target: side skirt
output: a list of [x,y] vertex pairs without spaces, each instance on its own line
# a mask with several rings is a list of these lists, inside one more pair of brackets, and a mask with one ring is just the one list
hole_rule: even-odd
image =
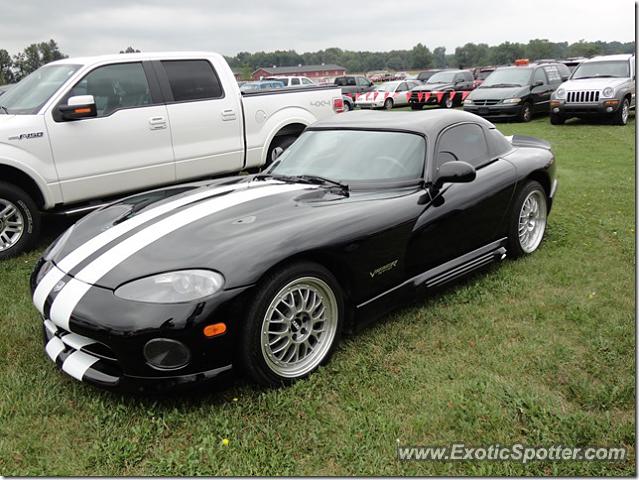
[[505,237],[447,262],[409,279],[402,283],[356,306],[357,323],[365,324],[403,303],[412,299],[418,291],[425,287],[426,290],[441,286],[493,262],[503,260],[506,256],[506,249],[507,239]]

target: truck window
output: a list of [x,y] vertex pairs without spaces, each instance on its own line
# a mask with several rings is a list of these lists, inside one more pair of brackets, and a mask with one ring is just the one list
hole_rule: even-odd
[[78,95],[92,95],[95,100],[98,117],[107,116],[119,109],[143,106],[152,103],[148,82],[141,63],[131,63],[115,64],[99,67],[89,73],[75,85],[65,97],[62,103],[66,103],[70,97]]
[[299,85],[300,83],[300,82],[299,78],[292,78],[291,81],[291,85]]
[[164,68],[168,78],[174,101],[186,101],[212,99],[223,97],[224,93],[217,75],[211,64],[206,60],[171,60],[161,62]]
[[302,78],[302,84],[307,85],[312,85],[313,83],[312,81],[307,78]]

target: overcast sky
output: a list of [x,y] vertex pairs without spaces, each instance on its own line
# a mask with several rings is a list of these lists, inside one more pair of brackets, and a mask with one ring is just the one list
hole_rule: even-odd
[[340,0],[229,0],[215,1],[193,0],[103,0],[0,0],[0,47],[14,54],[29,44],[54,38],[63,52],[71,56],[116,53],[130,45],[143,51],[174,50],[212,50],[229,56],[241,51],[293,49],[300,53],[331,47],[354,50],[377,50],[408,49],[420,41],[432,49],[443,44],[451,54],[455,47],[468,42],[495,44],[505,41],[525,42],[533,38],[546,38],[552,41],[603,40],[632,41],[635,34],[635,14],[633,0],[516,0],[436,0]]

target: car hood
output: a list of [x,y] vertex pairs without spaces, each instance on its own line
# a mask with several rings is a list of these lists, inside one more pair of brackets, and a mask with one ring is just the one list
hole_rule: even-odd
[[[163,272],[193,268],[204,268],[221,272],[226,279],[225,289],[249,285],[255,282],[266,269],[291,255],[361,235],[371,224],[371,212],[375,212],[375,221],[390,225],[399,220],[391,199],[398,193],[355,193],[347,197],[330,189],[313,185],[284,183],[272,180],[256,180],[252,177],[234,177],[213,182],[184,185],[150,192],[118,201],[83,218],[52,249],[51,259],[61,270],[79,280],[106,288],[113,289],[131,280]],[[86,258],[71,268],[67,258],[80,258],[88,252]],[[105,240],[111,240],[96,249]]]
[[529,87],[523,86],[525,87],[515,87],[493,88],[478,88],[472,91],[468,97],[472,100],[499,99],[511,98],[526,94],[530,91]]
[[601,90],[607,87],[616,87],[627,82],[628,78],[586,78],[584,79],[579,79],[569,80],[563,83],[559,88],[562,88],[573,91],[578,90]]
[[448,83],[426,84],[417,86],[412,89],[412,91],[439,91],[452,88],[454,87],[454,83],[450,82]]

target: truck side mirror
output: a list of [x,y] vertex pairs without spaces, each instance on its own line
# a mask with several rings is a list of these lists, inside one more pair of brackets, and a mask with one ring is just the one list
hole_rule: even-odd
[[58,105],[58,111],[62,119],[66,121],[72,121],[85,118],[96,117],[97,115],[97,109],[93,95],[77,95],[69,98],[66,105]]

